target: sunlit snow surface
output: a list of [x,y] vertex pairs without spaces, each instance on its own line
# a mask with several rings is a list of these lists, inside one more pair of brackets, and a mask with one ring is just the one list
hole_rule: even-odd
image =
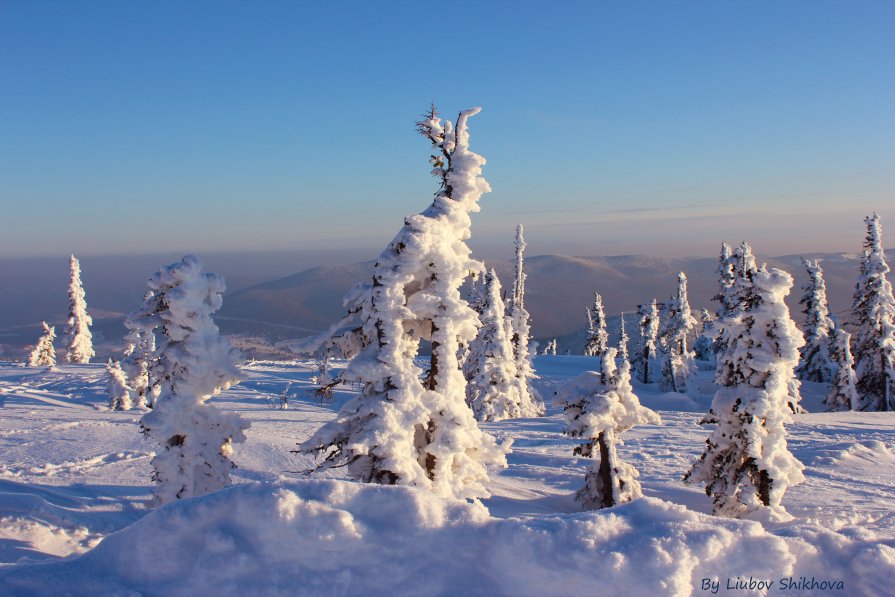
[[[626,433],[619,455],[638,469],[646,498],[602,512],[578,513],[572,495],[582,485],[587,461],[571,455],[573,441],[561,435],[564,423],[553,408],[542,418],[503,421],[484,425],[491,433],[514,441],[508,469],[492,473],[491,496],[480,505],[440,500],[412,489],[361,485],[339,479],[338,468],[323,475],[306,475],[311,459],[289,453],[351,395],[351,389],[336,393],[333,403],[320,404],[311,392],[316,363],[249,363],[247,380],[211,401],[252,421],[247,441],[236,448],[235,488],[148,511],[151,444],[138,433],[139,412],[107,411],[103,365],[60,366],[51,370],[0,363],[0,595],[360,595],[398,594],[551,595],[705,595],[703,578],[720,582],[720,594],[754,594],[724,586],[750,577],[774,582],[768,594],[890,595],[895,574],[895,413],[816,413],[796,416],[789,430],[789,448],[805,465],[806,482],[790,489],[782,502],[795,520],[772,526],[712,517],[709,497],[679,480],[701,451],[708,431],[697,424],[714,391],[710,371],[700,371],[698,397],[690,398],[634,384],[643,404],[660,412],[662,424],[639,426]],[[549,405],[553,388],[596,363],[589,357],[537,357],[538,387]],[[843,581],[845,590],[798,590],[780,584],[788,578]],[[805,382],[803,405],[817,412],[826,387]],[[289,409],[271,408],[291,380]]]

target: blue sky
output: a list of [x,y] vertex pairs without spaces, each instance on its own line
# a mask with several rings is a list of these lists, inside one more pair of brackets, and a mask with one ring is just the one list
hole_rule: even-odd
[[414,133],[413,122],[432,100],[447,114],[477,104],[484,109],[471,123],[472,147],[488,159],[485,174],[493,188],[474,219],[474,247],[484,256],[509,255],[515,221],[525,222],[531,253],[714,255],[720,240],[750,240],[760,253],[858,250],[865,215],[876,208],[895,235],[895,5],[891,2],[450,2],[33,2],[0,0],[0,253],[7,256],[43,254],[346,248],[377,252],[395,234],[403,216],[425,208],[436,185],[428,173],[426,142]]

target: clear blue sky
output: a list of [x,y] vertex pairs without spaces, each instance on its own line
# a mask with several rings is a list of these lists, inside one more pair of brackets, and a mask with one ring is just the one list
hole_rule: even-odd
[[0,255],[326,248],[344,246],[377,252],[393,236],[405,215],[425,208],[436,185],[428,173],[426,142],[414,133],[413,122],[432,100],[448,114],[477,104],[484,109],[471,123],[472,147],[488,159],[485,174],[493,188],[474,220],[475,246],[483,253],[509,254],[515,222],[524,222],[532,253],[607,254],[631,253],[714,254],[720,240],[750,240],[762,254],[859,249],[865,213],[880,211],[892,246],[895,239],[895,2],[798,1],[614,2],[90,2],[0,1]]

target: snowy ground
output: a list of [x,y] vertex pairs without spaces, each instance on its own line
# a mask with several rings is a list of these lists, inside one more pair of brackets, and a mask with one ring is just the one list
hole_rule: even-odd
[[[561,417],[551,407],[546,417],[487,424],[491,433],[514,442],[508,469],[492,474],[492,496],[480,505],[443,501],[410,489],[361,485],[340,480],[337,472],[306,476],[311,460],[289,453],[346,400],[351,390],[337,393],[332,404],[319,404],[310,393],[313,363],[256,363],[247,366],[248,379],[213,402],[239,412],[253,423],[246,442],[236,447],[236,487],[153,511],[148,510],[151,445],[137,432],[139,414],[107,411],[103,365],[62,366],[50,371],[0,364],[0,595],[152,595],[309,594],[654,595],[719,594],[888,595],[895,571],[895,413],[818,413],[799,415],[790,427],[790,449],[805,465],[806,482],[789,490],[783,503],[795,520],[775,525],[715,518],[701,489],[684,485],[680,479],[700,452],[708,432],[697,424],[713,392],[710,372],[700,372],[700,395],[694,399],[635,384],[642,403],[660,412],[663,423],[626,432],[620,455],[639,469],[646,499],[605,511],[579,513],[571,496],[582,483],[587,460],[571,456],[573,442],[562,435]],[[538,387],[546,397],[562,382],[594,364],[588,357],[537,357]],[[818,412],[825,387],[804,383],[805,406]],[[292,398],[287,410],[269,407],[290,380]],[[749,589],[772,581],[768,590]]]

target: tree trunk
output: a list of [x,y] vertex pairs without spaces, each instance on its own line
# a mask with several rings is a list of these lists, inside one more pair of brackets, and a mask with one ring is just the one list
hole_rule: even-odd
[[603,493],[601,501],[601,508],[607,508],[615,505],[615,501],[613,497],[613,484],[612,465],[608,443],[609,439],[605,433],[600,433],[597,439],[600,453],[600,458],[599,475],[602,483]]

